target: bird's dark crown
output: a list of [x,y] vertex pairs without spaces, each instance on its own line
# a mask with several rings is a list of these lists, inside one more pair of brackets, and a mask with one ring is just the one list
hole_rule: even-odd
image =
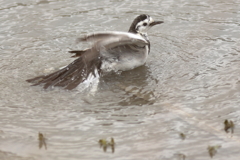
[[133,33],[137,33],[136,26],[139,22],[144,20],[148,18],[149,16],[150,15],[143,14],[141,15],[139,15],[139,16],[135,18],[130,27],[128,32]]

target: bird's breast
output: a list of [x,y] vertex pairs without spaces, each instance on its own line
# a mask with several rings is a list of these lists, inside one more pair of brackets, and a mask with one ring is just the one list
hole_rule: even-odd
[[122,46],[118,48],[115,48],[115,49],[108,52],[103,59],[102,67],[101,67],[103,71],[111,71],[109,70],[118,71],[124,71],[133,69],[140,66],[144,65],[147,59],[149,51],[149,45],[141,46],[134,46],[130,45],[132,46]]

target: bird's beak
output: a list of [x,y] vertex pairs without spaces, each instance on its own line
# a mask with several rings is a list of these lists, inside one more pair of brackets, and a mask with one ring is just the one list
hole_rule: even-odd
[[151,27],[158,24],[165,23],[162,21],[155,21],[150,24]]

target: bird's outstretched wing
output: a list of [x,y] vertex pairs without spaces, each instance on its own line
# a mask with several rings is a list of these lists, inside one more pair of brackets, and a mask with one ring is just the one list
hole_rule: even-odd
[[59,70],[48,75],[45,75],[26,80],[34,85],[44,84],[45,89],[52,86],[59,86],[69,90],[73,89],[86,80],[90,75],[96,77],[96,74],[100,75],[101,73],[102,56],[101,52],[105,51],[110,50],[117,47],[127,45],[131,45],[131,44],[139,46],[144,46],[149,43],[145,39],[140,36],[131,33],[123,32],[101,32],[97,33],[94,33],[77,39],[78,42],[90,41],[94,43],[90,49],[70,51],[68,52],[76,54],[71,57],[80,57],[74,61],[67,66]]
[[123,45],[133,44],[138,45],[145,45],[149,42],[140,36],[139,35],[127,32],[119,32],[113,31],[115,32],[100,32],[94,33],[81,37],[77,39],[77,42],[81,42],[85,41],[92,42],[101,46],[101,45],[107,47],[110,45],[109,47],[113,47]]
[[[114,31],[116,32],[100,32],[94,33],[81,37],[76,40],[77,43],[82,42],[93,42],[93,43],[92,47],[99,51],[110,51],[118,47],[125,46],[130,46],[132,45],[142,47],[149,44],[148,40],[146,40],[140,36],[138,35],[126,32],[118,32]],[[86,49],[84,50],[79,50],[69,51],[69,53],[73,53],[76,54],[71,57],[79,57],[86,51],[90,49]]]
[[34,85],[44,84],[44,89],[47,89],[48,87],[55,86],[59,86],[69,90],[73,89],[86,80],[89,76],[94,76],[95,78],[97,74],[100,75],[101,69],[100,71],[101,63],[102,63],[99,54],[96,50],[92,49],[86,51],[77,59],[71,63],[67,66],[59,70],[48,75],[39,76],[32,79],[31,79],[26,80],[31,83],[35,83],[32,85],[36,86]]

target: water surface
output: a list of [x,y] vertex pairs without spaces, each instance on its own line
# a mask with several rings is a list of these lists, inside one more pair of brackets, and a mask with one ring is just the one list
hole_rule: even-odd
[[[120,0],[89,1],[85,0],[77,1],[40,0],[36,1],[25,0],[5,1],[1,0],[0,5],[0,51],[1,56],[0,71],[1,75],[0,84],[0,155],[1,159],[13,160],[17,159],[26,160],[75,160],[79,159],[90,160],[96,159],[101,160],[111,159],[128,160],[146,159],[157,160],[169,160],[180,159],[176,154],[185,154],[187,159],[196,160],[211,159],[208,154],[207,146],[222,145],[214,158],[220,160],[238,160],[240,156],[239,148],[240,144],[239,126],[240,122],[239,110],[240,104],[240,15],[239,11],[240,3],[233,0],[226,1],[212,0],[176,1]],[[77,90],[67,91],[60,88],[55,88],[51,90],[43,90],[40,86],[32,87],[25,80],[51,71],[68,64],[73,60],[67,52],[72,49],[86,48],[85,44],[75,45],[75,39],[84,34],[97,31],[127,31],[133,19],[138,15],[145,13],[150,15],[157,20],[164,20],[164,24],[156,26],[149,31],[149,36],[151,43],[151,52],[146,65],[131,71],[106,76],[101,79],[97,88],[93,88],[85,91]],[[115,139],[116,144],[114,154],[109,148],[105,154],[98,144],[98,140],[111,137]],[[232,120],[236,126],[234,135],[224,133],[223,124],[225,119]],[[48,150],[38,149],[38,132],[43,133],[47,139]],[[186,134],[186,139],[182,140],[179,136],[180,132]]]

